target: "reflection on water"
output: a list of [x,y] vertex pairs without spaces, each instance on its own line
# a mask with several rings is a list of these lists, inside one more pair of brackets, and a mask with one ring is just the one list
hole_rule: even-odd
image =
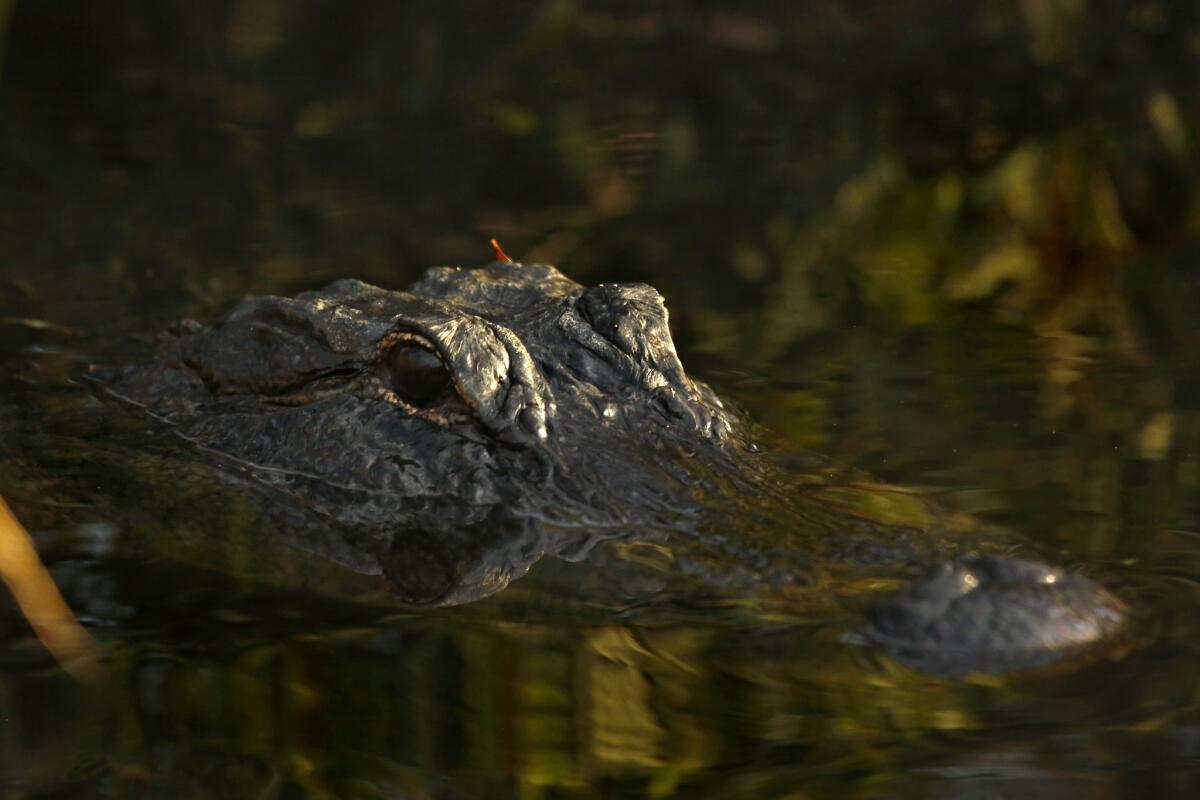
[[[114,677],[104,692],[78,687],[51,664],[11,605],[3,615],[0,687],[6,793],[24,797],[1091,796],[1186,796],[1197,792],[1200,571],[1197,256],[1198,11],[1193,3],[754,2],[729,8],[544,1],[493,7],[232,0],[227,4],[143,3],[122,13],[89,3],[0,2],[0,490],[28,526],[67,600],[100,642]],[[854,643],[855,592],[879,576],[850,574],[822,600],[769,603],[707,596],[627,565],[542,563],[509,590],[472,606],[400,614],[275,587],[247,542],[269,522],[136,419],[96,400],[75,381],[86,362],[140,356],[151,332],[184,315],[208,319],[246,293],[287,293],[349,275],[401,287],[431,263],[481,263],[495,235],[516,258],[557,262],[578,281],[648,280],[667,295],[684,361],[762,422],[784,464],[805,463],[805,448],[1011,529],[1108,583],[1138,608],[1140,638],[1125,655],[1070,674],[947,682],[921,677]]]

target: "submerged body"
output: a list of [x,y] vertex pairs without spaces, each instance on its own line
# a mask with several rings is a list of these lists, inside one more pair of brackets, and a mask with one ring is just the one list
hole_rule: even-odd
[[[400,599],[418,604],[464,602],[500,590],[545,553],[578,560],[605,539],[661,538],[681,550],[677,565],[701,571],[729,566],[751,583],[773,585],[808,582],[822,559],[863,557],[904,568],[924,564],[929,572],[877,606],[866,635],[909,663],[940,674],[1031,668],[1102,647],[1120,632],[1126,612],[1120,600],[1091,580],[1033,562],[967,553],[930,530],[885,528],[830,509],[781,478],[751,442],[744,421],[724,406],[710,387],[686,375],[671,341],[665,304],[654,288],[641,284],[583,287],[549,266],[496,262],[480,269],[436,268],[403,293],[346,280],[291,298],[248,299],[211,328],[187,320],[161,336],[153,361],[94,373],[114,394],[145,407],[185,438],[222,457],[226,470],[277,510],[298,544],[362,573],[381,575]],[[730,542],[719,522],[732,514],[761,519],[762,537]],[[684,544],[699,543],[717,555],[708,561],[688,558]]]

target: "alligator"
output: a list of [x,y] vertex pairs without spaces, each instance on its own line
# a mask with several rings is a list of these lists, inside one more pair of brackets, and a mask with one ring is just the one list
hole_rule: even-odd
[[1054,668],[1106,653],[1123,636],[1130,610],[1115,594],[1088,577],[1012,554],[1011,542],[993,546],[987,536],[963,537],[933,513],[907,525],[878,522],[845,502],[849,489],[792,477],[755,443],[762,436],[707,385],[685,373],[673,343],[664,298],[650,285],[605,283],[586,288],[549,265],[514,263],[497,250],[497,260],[481,268],[435,267],[405,291],[391,291],[349,278],[291,297],[248,298],[212,326],[184,319],[159,336],[152,359],[121,367],[92,367],[91,377],[113,395],[141,407],[223,465],[219,468],[276,510],[302,547],[364,575],[379,576],[401,602],[432,605],[468,602],[499,591],[547,553],[573,562],[593,556],[604,542],[657,541],[671,553],[672,568],[719,583],[728,591],[788,591],[788,587],[816,585],[840,563],[869,563],[907,582],[867,608],[860,637],[920,671],[941,675]]

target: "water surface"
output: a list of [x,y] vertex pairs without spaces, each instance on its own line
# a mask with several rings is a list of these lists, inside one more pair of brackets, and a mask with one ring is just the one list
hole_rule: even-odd
[[[102,691],[76,684],[47,657],[7,600],[0,615],[0,776],[10,797],[1052,797],[1189,796],[1200,790],[1200,622],[1200,324],[1198,172],[1200,17],[1193,3],[757,2],[738,4],[524,2],[512,4],[282,2],[0,3],[0,490],[29,527],[66,597],[98,640],[113,677]],[[555,263],[579,282],[646,280],[665,294],[684,364],[748,411],[785,464],[813,453],[1016,533],[1029,547],[1104,580],[1136,608],[1138,636],[1129,651],[1066,674],[941,680],[920,675],[853,641],[854,609],[835,601],[772,606],[679,591],[648,607],[622,607],[603,591],[603,563],[546,562],[502,594],[468,606],[420,611],[359,606],[240,578],[259,564],[251,543],[271,522],[178,443],[78,381],[86,363],[138,358],[163,326],[183,316],[209,320],[248,293],[290,293],[349,276],[400,289],[432,264],[481,265],[494,235],[519,259]],[[223,568],[165,556],[215,553]]]

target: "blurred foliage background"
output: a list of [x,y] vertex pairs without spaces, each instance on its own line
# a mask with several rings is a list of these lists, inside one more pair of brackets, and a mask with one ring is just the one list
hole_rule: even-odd
[[[183,315],[209,317],[246,293],[288,293],[349,275],[399,288],[435,263],[482,264],[493,235],[519,260],[554,262],[579,281],[647,280],[666,295],[685,364],[752,411],[779,454],[811,447],[999,522],[1087,563],[1136,562],[1142,571],[1198,581],[1197,486],[1200,481],[1200,161],[1200,4],[1183,0],[858,0],[431,2],[236,0],[205,3],[0,0],[0,317],[46,321],[79,333],[100,353]],[[762,758],[763,772],[711,772],[711,790],[786,794],[802,776],[798,742],[812,764],[848,763],[858,777],[826,789],[896,797],[890,778],[908,756],[955,745],[908,737],[983,727],[962,693],[891,675],[866,685],[823,662],[821,641],[784,654],[757,652],[736,636],[713,645],[708,628],[636,636],[620,626],[575,633],[497,626],[496,636],[415,632],[432,649],[404,657],[420,681],[375,687],[416,705],[395,713],[410,721],[451,713],[412,687],[433,680],[441,694],[490,709],[465,756],[431,743],[412,787],[461,757],[480,769],[512,770],[525,797],[641,776],[648,795],[668,795],[685,776],[737,758]],[[283,641],[268,660],[292,677],[258,683],[255,650],[219,652],[219,680],[199,661],[154,667],[122,730],[141,748],[171,707],[193,709],[192,683],[215,679],[234,707],[247,689],[251,710],[233,750],[268,730],[304,729],[308,715],[380,743],[359,729],[370,694],[322,717],[298,674],[329,690],[344,662],[325,663],[323,645]],[[1110,732],[1086,746],[1148,758],[1157,746]],[[501,691],[464,665],[497,660],[509,670]],[[277,742],[300,776],[314,774],[305,746]],[[400,750],[457,733],[430,733],[388,742]],[[351,683],[368,679],[375,661],[352,660]],[[1044,696],[1012,702],[1032,717]]]
[[647,280],[666,294],[687,361],[797,445],[817,446],[896,480],[943,485],[1049,489],[1045,497],[1096,512],[1099,498],[1119,496],[1123,472],[1180,455],[1161,479],[1196,474],[1193,378],[1176,374],[1200,353],[1195,324],[1200,10],[1191,2],[1076,0],[746,3],[407,3],[234,0],[222,3],[5,3],[0,125],[2,273],[20,307],[79,298],[65,311],[80,329],[151,330],[178,313],[210,314],[247,292],[290,292],[347,275],[399,287],[433,263],[481,263],[494,235],[519,258],[557,263],[579,281]]

